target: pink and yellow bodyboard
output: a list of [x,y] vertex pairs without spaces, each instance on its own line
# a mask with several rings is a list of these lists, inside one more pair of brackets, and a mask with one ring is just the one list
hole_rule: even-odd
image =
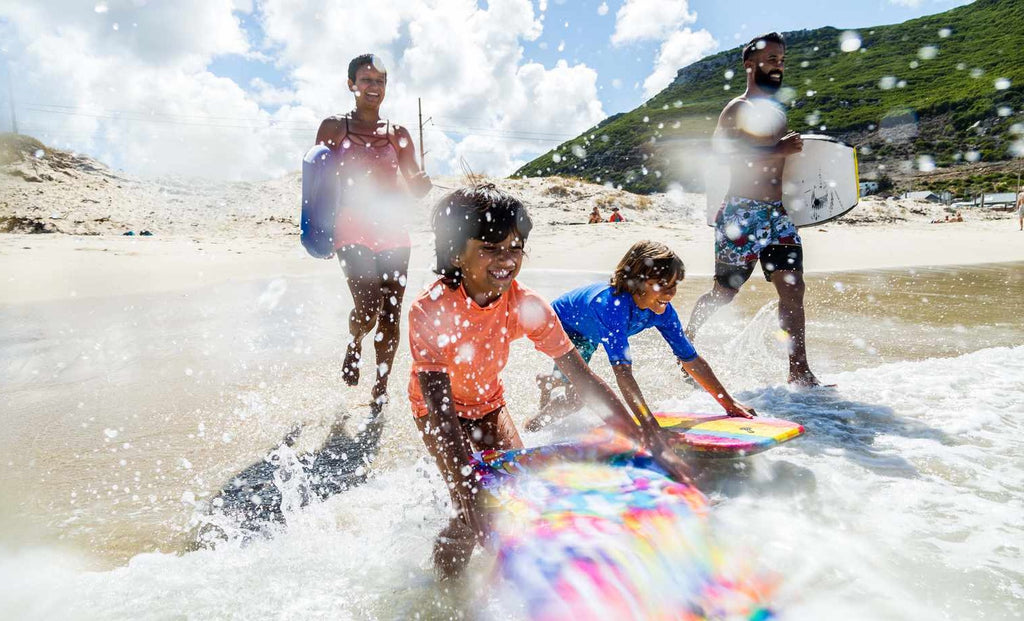
[[730,417],[723,414],[702,414],[675,412],[656,412],[655,416],[662,428],[678,433],[677,446],[687,452],[695,453],[701,457],[724,458],[741,457],[758,453],[800,436],[805,432],[803,425],[784,420],[764,417],[749,419]]

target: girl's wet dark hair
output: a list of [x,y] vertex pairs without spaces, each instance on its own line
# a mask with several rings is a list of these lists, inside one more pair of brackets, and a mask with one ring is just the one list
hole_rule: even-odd
[[348,80],[355,82],[358,69],[368,66],[372,66],[384,74],[386,81],[387,77],[387,72],[381,60],[373,54],[367,53],[358,56],[352,59],[348,66]]
[[645,281],[652,279],[668,281],[681,280],[685,277],[685,267],[680,257],[667,246],[659,242],[644,240],[635,243],[620,260],[610,281],[616,293],[640,294],[644,292]]
[[468,240],[475,239],[490,243],[501,243],[514,231],[525,243],[533,225],[527,210],[520,200],[490,184],[481,184],[454,190],[438,201],[433,210],[432,225],[435,236],[436,272],[447,286],[455,288],[461,284],[462,272],[455,264],[455,258],[465,250]]

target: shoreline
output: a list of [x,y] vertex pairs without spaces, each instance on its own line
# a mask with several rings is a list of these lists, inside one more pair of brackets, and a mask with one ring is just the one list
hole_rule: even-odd
[[[188,236],[129,237],[113,235],[78,236],[58,234],[0,234],[0,267],[5,275],[0,304],[11,305],[76,298],[189,291],[204,286],[265,278],[319,276],[341,280],[341,272],[334,260],[314,260],[305,253],[296,235],[223,238]],[[1010,219],[936,224],[920,222],[846,225],[834,223],[801,229],[805,251],[805,269],[809,274],[905,268],[1024,262],[1024,236]],[[539,223],[530,239],[524,272],[547,270],[610,273],[625,250],[638,239],[656,239],[669,245],[684,259],[688,276],[708,278],[713,274],[713,232],[710,227],[688,223],[665,225],[648,221],[588,226]],[[433,249],[429,232],[414,229],[410,271],[430,271]]]

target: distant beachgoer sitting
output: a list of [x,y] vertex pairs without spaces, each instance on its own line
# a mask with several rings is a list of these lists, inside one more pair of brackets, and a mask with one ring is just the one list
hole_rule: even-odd
[[620,208],[616,206],[617,207],[612,207],[612,214],[608,221],[611,222],[625,222],[625,218],[620,214]]
[[588,223],[593,224],[600,223],[604,221],[603,217],[599,210],[598,206],[594,206],[592,211],[590,214]]
[[962,215],[960,211],[956,211],[955,216],[952,220],[952,221],[957,222],[964,222],[963,216]]
[[1016,205],[1020,229],[1022,231],[1024,231],[1024,190],[1022,190],[1018,193]]

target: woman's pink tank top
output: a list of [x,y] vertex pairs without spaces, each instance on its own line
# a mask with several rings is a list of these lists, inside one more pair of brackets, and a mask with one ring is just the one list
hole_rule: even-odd
[[401,190],[398,180],[399,163],[397,150],[390,139],[390,125],[388,121],[384,135],[367,135],[352,132],[345,117],[345,134],[338,146],[339,170],[342,180],[342,202],[335,221],[335,246],[363,245],[375,253],[391,249],[409,247],[411,243],[407,229],[408,216],[403,207],[408,201]]

